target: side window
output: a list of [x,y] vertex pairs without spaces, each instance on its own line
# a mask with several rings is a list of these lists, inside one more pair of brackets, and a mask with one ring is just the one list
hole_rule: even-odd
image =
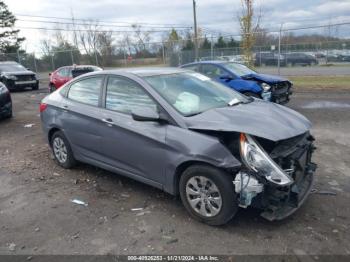
[[68,98],[75,101],[94,106],[98,106],[99,99],[101,90],[101,86],[103,81],[103,76],[98,76],[100,77],[92,77],[81,80],[72,84],[68,92]]
[[133,81],[125,78],[119,77],[109,77],[107,85],[106,102],[106,109],[117,111],[130,114],[133,109],[140,109],[147,107],[151,108],[156,111],[157,107],[156,103],[152,100],[143,88]]
[[69,68],[67,67],[65,67],[57,71],[57,74],[61,77],[68,77],[69,75]]
[[224,74],[225,73],[222,69],[217,66],[210,64],[203,64],[202,67],[202,73],[206,75],[211,78],[217,78]]
[[182,68],[186,69],[198,72],[199,71],[198,66],[199,65],[192,65],[188,66]]

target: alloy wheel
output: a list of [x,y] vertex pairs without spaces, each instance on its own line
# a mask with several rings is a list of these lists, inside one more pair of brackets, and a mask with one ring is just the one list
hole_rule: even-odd
[[220,212],[222,205],[222,198],[220,192],[218,188],[213,181],[206,177],[202,176],[195,176],[190,178],[187,182],[186,187],[186,194],[187,200],[193,210],[202,216],[207,217],[212,217],[216,215]]
[[61,137],[55,137],[53,141],[53,150],[56,158],[59,162],[63,164],[64,163],[67,161],[67,149],[63,140]]

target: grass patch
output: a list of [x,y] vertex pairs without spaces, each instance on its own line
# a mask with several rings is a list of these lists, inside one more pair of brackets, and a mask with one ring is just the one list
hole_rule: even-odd
[[294,82],[294,87],[299,88],[335,88],[346,89],[350,89],[350,75],[348,76],[297,76],[289,77],[290,80]]

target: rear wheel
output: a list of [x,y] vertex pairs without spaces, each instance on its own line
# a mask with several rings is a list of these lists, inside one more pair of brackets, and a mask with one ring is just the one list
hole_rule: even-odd
[[181,199],[185,207],[191,216],[197,220],[212,225],[222,225],[228,222],[236,213],[238,209],[238,205],[234,188],[231,177],[222,170],[210,166],[202,165],[193,165],[185,170],[180,179],[179,187]]
[[56,161],[60,166],[64,168],[69,169],[75,166],[76,165],[76,161],[73,155],[69,142],[61,131],[56,131],[53,135],[51,139],[51,145],[53,154]]

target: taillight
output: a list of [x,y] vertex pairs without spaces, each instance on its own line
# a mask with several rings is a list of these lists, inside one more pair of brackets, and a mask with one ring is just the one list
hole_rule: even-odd
[[48,105],[44,103],[40,103],[39,109],[40,113],[41,113],[46,110],[47,106]]

